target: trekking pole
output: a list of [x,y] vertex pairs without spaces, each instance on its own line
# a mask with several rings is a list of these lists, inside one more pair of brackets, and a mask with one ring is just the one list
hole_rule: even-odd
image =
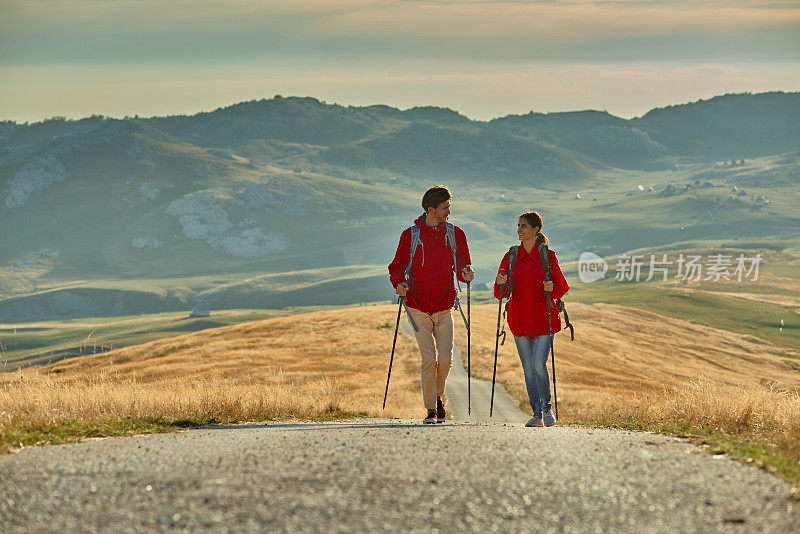
[[[551,363],[553,379],[553,396],[555,408],[555,414],[557,420],[558,418],[558,413],[556,381],[556,377],[554,353],[554,336],[552,328],[552,321],[550,312],[551,306],[550,291],[544,291],[547,303],[547,312],[549,331],[551,342]],[[545,282],[550,281],[550,277],[549,275],[545,277]]]
[[404,297],[400,296],[398,299],[399,304],[398,309],[396,325],[389,366],[386,386],[382,409],[385,409],[386,401],[388,393],[389,382],[391,374],[391,370],[398,332],[399,326],[400,317],[403,306]]
[[412,327],[415,332],[419,332],[419,330],[416,323],[413,318],[404,299],[401,302],[401,307],[405,309],[407,318]]
[[[490,417],[492,417],[493,409],[493,401],[495,385],[497,360],[498,356],[500,332],[500,323],[502,308],[503,293],[505,284],[501,284],[501,296],[499,300],[498,309],[498,316],[496,334],[496,344],[494,358],[494,368],[493,373],[491,394],[490,403]],[[500,274],[505,276],[505,270],[501,268]]]
[[[471,327],[471,323],[470,304],[471,300],[470,293],[470,282],[468,281],[466,282],[467,288],[467,323],[468,321],[467,335],[468,363],[467,361],[468,384],[468,415],[472,414],[471,413],[471,395],[470,360],[470,349]],[[469,269],[469,266],[466,267]]]

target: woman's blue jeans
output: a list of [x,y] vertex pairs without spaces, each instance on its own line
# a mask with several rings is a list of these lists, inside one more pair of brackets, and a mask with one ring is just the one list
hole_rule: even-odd
[[535,416],[540,416],[551,409],[550,381],[547,366],[547,361],[551,345],[551,338],[549,334],[533,337],[514,337],[524,372],[524,377],[530,404]]

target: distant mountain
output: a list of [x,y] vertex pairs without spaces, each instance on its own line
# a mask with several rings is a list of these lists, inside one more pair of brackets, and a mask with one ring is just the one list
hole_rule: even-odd
[[481,128],[461,128],[437,125],[429,122],[414,122],[381,136],[315,153],[307,161],[323,163],[335,167],[351,167],[369,169],[384,169],[409,176],[426,176],[435,181],[458,180],[462,183],[489,179],[503,185],[524,185],[559,188],[581,182],[589,178],[601,165],[581,155],[530,139]]
[[[453,179],[490,179],[515,183],[523,179],[557,183],[561,174],[569,174],[574,182],[607,165],[620,168],[650,170],[670,168],[678,157],[699,157],[709,161],[759,157],[795,150],[800,142],[800,93],[735,94],[649,111],[644,117],[628,120],[598,111],[512,115],[486,122],[471,120],[447,108],[423,107],[401,110],[387,106],[348,107],[326,104],[314,98],[289,97],[247,102],[196,115],[142,119],[138,120],[187,142],[201,146],[239,148],[258,161],[287,157],[340,167],[344,173],[377,169]],[[510,144],[509,150],[489,149],[489,145]],[[409,140],[409,136],[425,137],[425,142]],[[535,143],[528,147],[516,137]]]
[[698,156],[712,160],[724,160],[759,157],[797,150],[800,145],[800,93],[771,92],[759,94],[736,94],[720,96],[687,104],[666,107],[652,110],[639,119],[634,119],[631,124],[649,133],[653,140],[664,145],[675,156]]
[[0,122],[0,153],[7,151],[12,148],[28,146],[50,140],[58,140],[64,137],[91,132],[101,127],[106,123],[114,120],[99,116],[94,116],[78,120],[67,120],[63,117],[55,118],[32,124],[19,124],[12,122]]
[[508,133],[557,146],[595,159],[609,165],[623,168],[656,169],[671,166],[664,158],[670,154],[665,146],[652,140],[648,133],[632,126],[630,121],[603,112],[593,111],[542,114],[532,112],[526,115],[511,115],[488,122],[487,129],[491,131]]
[[[96,129],[42,140],[26,146],[6,146],[0,156],[0,225],[5,231],[0,241],[5,258],[41,257],[41,250],[58,251],[58,264],[80,278],[101,277],[112,273],[125,276],[174,275],[190,271],[212,272],[226,269],[235,261],[240,267],[254,262],[260,268],[282,258],[272,269],[290,270],[298,254],[304,267],[314,261],[316,267],[342,264],[341,238],[350,226],[364,227],[366,234],[351,250],[362,257],[379,230],[364,225],[365,220],[385,215],[388,210],[403,213],[395,208],[404,196],[382,190],[379,186],[257,164],[226,149],[197,147],[137,121],[104,120]],[[320,225],[298,222],[313,214]],[[382,247],[375,254],[387,254]]]
[[254,140],[276,140],[286,142],[320,145],[338,144],[363,138],[385,130],[393,121],[379,113],[371,113],[361,108],[347,108],[342,106],[325,104],[314,98],[278,98],[240,103],[211,112],[187,116],[165,117],[139,120],[183,140],[201,146],[238,146]]
[[[675,208],[693,218],[695,210],[751,217],[766,232],[795,222],[766,201],[765,192],[736,192],[736,203],[727,204],[731,187],[796,187],[799,178],[796,153],[800,139],[800,93],[768,93],[756,95],[731,95],[652,111],[631,121],[598,111],[513,115],[486,122],[474,121],[447,108],[421,107],[404,110],[382,105],[360,107],[333,105],[311,98],[288,97],[246,102],[191,116],[113,119],[95,116],[75,121],[58,118],[33,124],[0,122],[0,299],[29,295],[0,316],[11,317],[23,308],[34,317],[40,310],[96,309],[80,300],[93,291],[65,289],[63,285],[83,280],[116,280],[114,290],[144,292],[131,298],[145,307],[156,301],[179,307],[221,283],[232,284],[231,273],[259,274],[383,264],[394,252],[397,236],[419,212],[419,194],[436,181],[453,186],[472,206],[457,222],[467,229],[478,261],[491,262],[497,243],[505,244],[507,226],[521,205],[535,205],[555,216],[547,233],[573,245],[602,239],[610,251],[657,244],[675,236],[663,223],[674,219]],[[658,194],[673,180],[687,181],[638,210],[660,219],[634,224],[623,200],[581,200],[580,190],[602,198],[605,189],[623,188],[625,195]],[[730,234],[729,222],[716,222],[713,213],[691,227],[697,237]],[[140,311],[111,298],[97,310]],[[695,198],[696,184],[711,180],[714,196]],[[565,191],[570,202],[582,201],[582,206],[560,205],[557,213],[551,202]],[[282,306],[277,290],[260,292]],[[776,155],[755,166],[742,160]],[[314,290],[302,294],[303,302],[313,302]],[[347,291],[364,296],[351,288],[361,282],[348,282]],[[375,276],[364,287],[380,286]],[[213,293],[222,303],[229,297]]]
[[470,126],[473,121],[449,109],[436,107],[419,107],[403,110],[387,106],[347,107],[335,104],[327,104],[310,97],[278,97],[272,99],[244,102],[210,112],[187,116],[159,117],[140,120],[189,142],[205,145],[228,146],[259,139],[274,139],[286,142],[303,143],[318,145],[338,145],[384,132],[415,121],[425,121],[444,126]]
[[[198,147],[228,149],[262,164],[274,163],[288,167],[297,162],[304,170],[323,170],[350,177],[379,170],[452,180],[491,180],[501,183],[534,183],[555,185],[565,180],[572,183],[585,179],[606,166],[647,170],[671,167],[679,157],[702,158],[709,161],[759,157],[795,150],[800,142],[800,93],[776,93],[727,95],[693,103],[652,110],[639,119],[627,120],[599,111],[512,115],[487,122],[473,121],[447,108],[423,107],[401,110],[387,106],[346,107],[308,98],[290,97],[246,102],[195,115],[129,119],[130,123]],[[114,120],[93,117],[77,121],[53,120],[27,125],[0,122],[0,163],[8,159],[8,151],[95,131]]]

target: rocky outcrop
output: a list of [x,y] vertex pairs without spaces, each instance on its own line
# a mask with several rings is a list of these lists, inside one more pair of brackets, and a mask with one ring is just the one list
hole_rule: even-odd
[[252,228],[243,231],[238,235],[223,237],[214,237],[208,240],[209,244],[224,253],[243,259],[249,259],[267,256],[267,255],[285,250],[288,246],[289,240],[282,234],[275,232],[269,232],[265,234],[260,228]]
[[185,236],[192,239],[207,239],[213,236],[220,236],[233,227],[226,212],[221,206],[213,193],[209,191],[200,191],[195,193],[188,194],[183,197],[171,202],[165,210],[166,214],[176,216]]
[[647,132],[635,128],[612,125],[593,126],[588,132],[589,136],[594,143],[600,147],[615,150],[630,150],[638,152],[643,152],[655,157],[665,155],[669,152],[665,146],[652,140]]
[[69,177],[67,170],[58,157],[52,153],[43,155],[19,169],[11,178],[2,192],[2,202],[6,207],[11,208],[23,206],[28,199],[33,195],[43,191],[53,184],[63,182]]

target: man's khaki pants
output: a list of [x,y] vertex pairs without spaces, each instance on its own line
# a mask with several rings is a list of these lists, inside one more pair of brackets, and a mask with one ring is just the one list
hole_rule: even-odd
[[421,381],[424,405],[429,412],[437,409],[437,397],[444,394],[446,380],[452,363],[454,327],[451,309],[429,314],[413,308],[407,308],[419,330],[415,334],[422,358],[421,367]]

